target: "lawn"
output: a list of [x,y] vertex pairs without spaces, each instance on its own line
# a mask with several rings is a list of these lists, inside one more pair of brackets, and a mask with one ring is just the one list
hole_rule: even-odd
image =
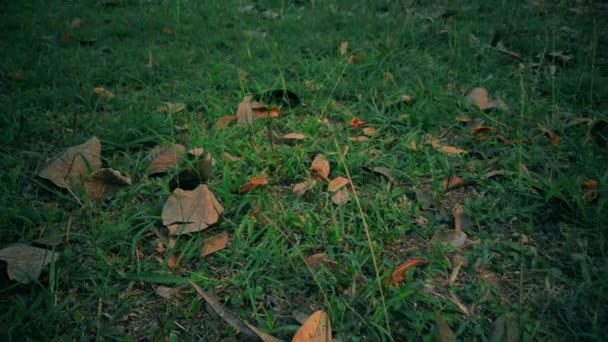
[[[476,340],[603,340],[608,322],[608,142],[608,5],[591,1],[341,1],[76,0],[72,1],[5,1],[0,4],[0,186],[0,335],[3,341],[63,340],[206,341],[252,339],[308,341],[331,337],[337,341]],[[304,337],[316,330],[318,339]]]

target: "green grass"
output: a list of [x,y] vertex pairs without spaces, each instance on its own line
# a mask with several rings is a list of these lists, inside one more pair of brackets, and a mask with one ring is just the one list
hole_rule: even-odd
[[[42,236],[62,235],[58,261],[45,269],[38,283],[21,285],[7,279],[3,261],[0,280],[0,329],[5,340],[128,339],[234,340],[236,332],[209,310],[185,280],[194,279],[240,317],[281,339],[290,340],[300,325],[291,315],[295,311],[325,310],[330,316],[334,337],[344,340],[427,340],[438,338],[437,315],[443,317],[458,340],[486,340],[500,334],[500,325],[520,340],[600,340],[608,320],[607,194],[606,147],[596,144],[593,123],[608,119],[606,5],[567,2],[445,1],[429,5],[416,1],[163,1],[12,1],[0,3],[0,109],[0,186],[0,248],[14,242],[31,243]],[[183,257],[175,270],[155,261],[155,229],[162,232],[160,214],[169,192],[169,177],[147,179],[145,153],[164,141],[206,148],[217,161],[209,185],[226,210],[218,224],[202,233],[178,237],[175,252]],[[83,142],[94,135],[101,139],[104,164],[132,176],[135,182],[112,199],[100,203],[59,191],[35,176],[47,161],[63,149]],[[251,128],[232,126],[218,131],[216,120],[235,111],[243,96],[286,87],[303,101],[271,123],[256,120]],[[290,188],[310,175],[311,160],[320,152],[331,162],[331,177],[351,175],[359,197],[339,207],[332,203],[323,183],[300,198]],[[465,231],[474,243],[459,250],[430,242],[434,232],[453,228],[452,206],[460,201],[472,223]],[[498,129],[506,139],[522,139],[520,144],[506,145],[496,138],[479,142],[457,118],[467,113]],[[479,86],[508,103],[509,111],[482,112],[464,102],[466,93]],[[232,234],[232,246],[203,259],[199,255],[204,238],[223,230]],[[414,268],[399,287],[384,286],[394,268],[408,259],[425,259],[430,264]],[[379,131],[369,142],[351,142],[348,121],[357,116]],[[462,156],[443,155],[424,143],[427,133],[470,152]],[[167,301],[154,293],[158,284],[186,289],[184,299]],[[255,176],[268,176],[269,184],[241,196],[233,192]],[[335,264],[307,268],[302,257],[325,251]],[[470,181],[470,186],[445,192],[440,181],[455,174]],[[597,179],[599,197],[592,202],[583,199],[583,181]],[[170,115],[156,110],[165,101],[186,103],[187,111]],[[423,211],[415,192],[428,191],[436,198],[435,209]],[[575,58],[563,64],[538,57],[552,51],[565,51]],[[453,285],[448,285],[455,253],[467,261]],[[391,169],[397,179],[396,184],[366,170],[379,165]],[[294,131],[309,137],[300,144],[282,144],[279,137]],[[499,41],[522,58],[512,61],[491,46]],[[402,94],[416,98],[412,106],[389,107]],[[91,90],[101,85],[116,96],[107,102]],[[557,146],[538,128],[540,124],[562,137]],[[275,21],[262,16],[266,8],[281,14]],[[340,41],[350,42],[347,55],[338,54]],[[236,163],[223,158],[224,151],[243,158]],[[75,16],[82,19],[81,28],[69,28]],[[500,169],[501,176],[485,178],[485,172]],[[8,78],[9,72],[22,72],[23,80]],[[187,132],[176,132],[174,126],[188,124]],[[326,118],[334,125],[332,131],[319,121]],[[255,3],[250,13],[238,10]],[[350,54],[362,59],[348,64]],[[410,150],[411,140],[422,148]],[[250,32],[265,32],[264,39]],[[272,129],[274,148],[267,134]],[[151,55],[155,66],[146,67]],[[427,224],[415,223],[422,216]]]

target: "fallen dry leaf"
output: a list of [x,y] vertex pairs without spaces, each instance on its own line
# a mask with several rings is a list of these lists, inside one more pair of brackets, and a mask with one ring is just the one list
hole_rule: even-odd
[[583,198],[588,201],[591,202],[595,201],[598,198],[599,194],[598,190],[599,182],[593,179],[588,179],[584,181],[583,186],[584,186],[583,193]]
[[463,186],[467,184],[466,180],[460,177],[456,176],[453,176],[449,178],[441,181],[442,187],[443,190],[446,191],[454,189]]
[[245,96],[241,102],[238,106],[236,115],[237,119],[237,125],[241,126],[247,124],[252,124],[254,118],[252,105],[251,101],[253,96]]
[[181,255],[176,253],[176,254],[171,255],[167,260],[167,266],[169,269],[173,269],[176,268],[181,260]]
[[305,181],[293,185],[292,191],[298,196],[302,196],[308,191],[312,189],[316,186],[317,181],[313,179],[309,179]]
[[373,136],[376,132],[377,131],[376,128],[372,127],[365,127],[362,132],[363,132],[364,135],[369,136]]
[[164,25],[162,29],[162,33],[167,34],[165,35],[170,35],[172,32],[170,28],[166,25]]
[[345,55],[347,53],[348,49],[348,45],[349,45],[348,41],[344,41],[340,42],[338,50],[340,55]]
[[344,187],[336,192],[331,198],[332,202],[337,205],[341,205],[347,203],[350,199],[348,188]]
[[485,110],[490,108],[488,92],[485,88],[479,87],[473,89],[466,98],[467,103],[477,106],[481,110]]
[[231,154],[227,152],[224,152],[224,157],[229,160],[233,162],[235,162],[241,160],[241,157],[238,157]]
[[167,286],[157,286],[155,290],[156,294],[163,298],[171,300],[178,299],[182,299],[185,293],[184,289],[165,287]]
[[20,243],[16,243],[0,250],[0,260],[7,262],[7,273],[10,279],[14,280],[20,283],[26,284],[37,280],[44,266],[54,261],[58,258],[58,254],[49,250],[35,247]]
[[81,18],[77,17],[76,17],[71,21],[70,26],[71,28],[76,29],[81,27],[82,22]]
[[305,257],[305,261],[307,265],[311,267],[320,264],[325,264],[331,262],[331,260],[328,255],[327,253],[317,253],[312,255]]
[[298,133],[288,133],[283,136],[284,139],[293,140],[305,140],[306,138],[307,137],[302,134]]
[[393,272],[391,278],[391,286],[398,286],[398,284],[405,280],[405,274],[407,270],[415,266],[420,265],[424,265],[428,264],[428,261],[420,259],[412,259],[408,260],[397,267]]
[[237,120],[237,116],[232,115],[228,115],[219,119],[217,123],[218,129],[221,130],[225,129],[225,128],[229,123]]
[[487,126],[478,126],[471,129],[471,132],[473,135],[481,133],[496,133],[499,131],[496,128]]
[[64,43],[66,43],[72,39],[73,38],[73,34],[70,32],[68,32],[64,34],[62,39]]
[[207,185],[201,184],[195,189],[191,191],[179,189],[175,189],[164,205],[162,212],[162,220],[164,225],[167,226],[171,235],[179,235],[203,230],[217,222],[224,209],[209,189]]
[[81,185],[86,177],[93,172],[100,169],[102,164],[100,157],[101,151],[101,143],[97,137],[93,137],[86,142],[80,145],[70,147],[59,156],[52,160],[37,176],[49,180],[59,187],[67,189],[76,185]]
[[92,200],[99,200],[113,197],[121,188],[131,185],[131,178],[122,174],[118,171],[108,168],[105,168],[92,172],[84,182],[86,192]]
[[218,234],[205,238],[202,248],[201,257],[204,257],[222,249],[226,248],[230,243],[230,234],[225,231]]
[[358,136],[354,137],[350,137],[349,140],[355,142],[366,142],[370,140],[371,139],[367,136]]
[[381,166],[377,167],[374,167],[370,170],[373,172],[381,175],[387,178],[389,182],[394,183],[396,180],[391,170],[385,167]]
[[354,118],[349,121],[349,125],[352,129],[356,129],[368,123],[366,122],[368,121],[364,121],[357,118]]
[[467,153],[467,151],[456,147],[441,144],[439,140],[428,135],[427,139],[427,143],[432,144],[430,145],[438,151],[442,153],[454,155],[458,155],[462,154]]
[[550,130],[544,127],[539,124],[538,126],[540,130],[544,133],[550,138],[551,144],[555,145],[559,145],[562,138]]
[[467,234],[462,231],[452,230],[447,231],[439,231],[435,232],[430,242],[450,243],[453,247],[458,248],[464,245],[467,238]]
[[279,342],[279,340],[273,336],[259,330],[245,321],[241,319],[221,304],[216,297],[206,292],[197,284],[193,281],[189,279],[189,282],[197,292],[213,310],[219,316],[236,330],[239,334],[243,334],[245,339],[260,339],[264,342]]
[[266,185],[268,184],[268,181],[266,176],[262,177],[253,177],[248,184],[245,185],[240,188],[239,187],[238,193],[241,194],[247,193],[249,191],[253,188]]
[[339,190],[348,184],[349,184],[349,180],[347,178],[340,176],[339,176],[330,181],[328,185],[327,191],[330,192],[335,192]]
[[146,172],[146,175],[150,176],[167,172],[174,168],[176,168],[186,152],[186,148],[180,144],[176,144],[171,146],[167,145],[161,145],[157,146],[148,153],[147,159],[152,161],[151,162]]
[[293,337],[292,342],[331,342],[332,340],[331,324],[328,315],[323,311],[319,310],[312,314],[301,326]]
[[103,87],[95,87],[94,90],[95,93],[101,97],[107,100],[112,100],[110,99],[114,98],[114,94]]
[[314,159],[312,163],[311,169],[315,174],[324,179],[327,179],[329,175],[330,171],[330,165],[329,163],[322,154],[318,154]]
[[186,109],[186,105],[183,103],[179,103],[165,102],[164,104],[158,107],[158,111],[166,113],[178,113],[183,111]]
[[443,317],[438,311],[436,314],[436,326],[438,333],[438,341],[441,342],[449,342],[453,340],[454,336],[453,332]]
[[454,217],[454,230],[458,232],[462,231],[463,229],[462,222],[463,208],[462,204],[458,203],[456,204],[455,204],[452,210],[452,213]]

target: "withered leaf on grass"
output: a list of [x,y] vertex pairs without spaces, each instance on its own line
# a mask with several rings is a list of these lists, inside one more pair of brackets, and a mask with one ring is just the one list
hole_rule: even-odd
[[288,133],[283,136],[284,139],[291,140],[305,140],[306,138],[307,137],[302,134],[298,133]]
[[215,197],[207,185],[201,184],[195,189],[190,191],[179,189],[175,189],[172,194],[165,203],[162,212],[162,220],[164,225],[167,226],[171,235],[179,235],[203,230],[217,222],[224,209]]
[[247,322],[243,320],[223,306],[217,299],[216,297],[208,293],[192,280],[188,280],[197,292],[211,307],[215,313],[235,329],[246,338],[253,339],[251,338],[260,339],[265,342],[277,342],[280,340],[271,335],[259,330]]
[[465,99],[466,103],[477,106],[479,109],[483,111],[496,108],[507,111],[508,107],[504,101],[498,98],[490,99],[488,93],[487,89],[480,87],[473,89]]
[[146,173],[148,176],[165,173],[176,167],[182,159],[187,149],[182,144],[176,144],[171,146],[167,145],[160,145],[151,150],[148,154],[147,159],[151,160],[151,162]]
[[420,259],[410,259],[398,266],[393,272],[391,276],[391,286],[398,286],[401,282],[405,280],[405,273],[411,268],[418,265],[424,265],[428,264],[428,261]]
[[431,240],[431,242],[449,243],[456,248],[463,246],[467,238],[467,234],[462,231],[454,230],[447,231],[439,231],[435,232]]
[[110,99],[114,98],[114,94],[103,87],[96,87],[93,89],[96,94],[103,98],[107,100],[112,100]]
[[178,113],[183,111],[186,109],[186,105],[183,103],[177,103],[167,102],[160,106],[159,105],[158,111],[165,113]]
[[428,143],[434,148],[441,153],[443,153],[453,155],[458,155],[462,154],[467,153],[467,151],[459,148],[447,145],[443,145],[439,140],[440,139],[433,138],[432,136],[428,136],[427,139],[427,143]]
[[449,326],[442,315],[438,312],[436,314],[436,327],[438,331],[439,342],[450,342],[454,338],[453,333]]
[[26,284],[38,279],[43,267],[57,259],[58,254],[49,250],[35,247],[20,243],[16,243],[0,250],[0,260],[7,262],[7,271],[9,278],[18,282]]
[[83,144],[70,147],[59,156],[52,160],[37,176],[48,180],[52,182],[57,186],[66,189],[76,185],[82,184],[87,175],[94,171],[99,170],[102,164],[100,157],[101,151],[101,143],[97,137],[93,137]]
[[392,171],[388,168],[386,167],[380,166],[378,167],[374,167],[370,170],[373,172],[381,175],[387,178],[389,182],[394,183],[396,180],[394,176]]
[[441,182],[443,190],[446,191],[457,188],[463,186],[467,184],[466,180],[460,177],[456,176],[455,176],[450,177],[450,178],[442,180]]
[[305,261],[307,265],[311,267],[319,264],[323,264],[330,263],[331,261],[330,256],[329,258],[328,254],[323,252],[324,253],[318,253],[305,257]]
[[184,289],[165,287],[167,286],[157,286],[155,290],[156,294],[157,294],[161,297],[172,300],[175,299],[182,299],[185,293]]
[[332,342],[332,337],[331,324],[328,315],[323,311],[319,310],[312,314],[301,326],[293,337],[292,342]]
[[238,106],[236,115],[237,117],[237,125],[252,124],[254,118],[252,105],[251,101],[253,96],[245,96],[241,102]]
[[232,115],[228,115],[219,119],[217,123],[218,129],[221,130],[225,129],[225,128],[229,123],[237,120],[238,119],[237,116]]
[[339,45],[339,54],[341,55],[345,55],[347,52],[349,43],[347,42],[349,41],[341,41]]
[[329,192],[335,192],[339,190],[348,184],[349,184],[349,180],[347,178],[340,176],[339,176],[330,181],[330,182],[327,189]]
[[316,186],[317,181],[313,179],[309,179],[299,183],[293,185],[292,191],[298,196],[302,196],[308,191],[312,189]]
[[332,202],[337,205],[341,205],[348,202],[350,199],[350,197],[348,189],[344,187],[337,191],[331,198]]
[[262,176],[264,177],[253,177],[250,181],[250,182],[243,186],[239,188],[237,192],[240,194],[243,194],[248,192],[253,188],[263,186],[268,184],[268,181],[266,176]]
[[322,154],[318,154],[315,158],[312,163],[311,169],[315,174],[324,179],[327,179],[329,175],[330,171],[330,165],[329,163]]
[[222,249],[226,248],[230,243],[230,234],[225,231],[218,234],[205,238],[202,248],[201,257],[204,257]]
[[583,186],[584,184],[583,197],[584,199],[590,202],[594,201],[598,198],[599,194],[598,190],[599,182],[593,179],[588,179],[584,181]]
[[539,124],[538,126],[540,130],[544,133],[550,138],[551,144],[555,145],[559,145],[561,140],[561,137],[550,130],[546,128]]
[[108,168],[103,168],[92,173],[86,180],[84,184],[85,186],[85,190],[92,200],[98,200],[112,197],[123,187],[131,185],[131,178],[122,174],[118,171]]
[[356,129],[368,123],[366,122],[368,121],[364,121],[357,118],[354,118],[349,121],[349,125],[352,129]]

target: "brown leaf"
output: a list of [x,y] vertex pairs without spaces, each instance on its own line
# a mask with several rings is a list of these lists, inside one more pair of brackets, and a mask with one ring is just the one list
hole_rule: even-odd
[[229,160],[233,162],[235,162],[241,160],[241,157],[238,157],[231,154],[227,152],[224,152],[224,157]]
[[330,192],[335,192],[339,190],[348,184],[349,184],[349,180],[347,178],[340,176],[339,176],[330,181],[328,185],[327,191]]
[[172,146],[164,145],[160,145],[151,150],[148,154],[147,159],[152,160],[145,174],[149,176],[167,172],[176,167],[182,159],[187,149],[182,144],[176,144]]
[[293,140],[305,140],[306,138],[307,137],[302,134],[298,133],[288,133],[283,136],[284,139]]
[[219,119],[217,123],[218,129],[221,130],[225,129],[225,128],[228,124],[229,123],[237,120],[237,116],[232,115],[228,115]]
[[181,260],[181,255],[176,253],[176,254],[171,255],[167,260],[167,266],[169,269],[173,269],[176,268]]
[[253,177],[248,184],[245,185],[241,187],[238,191],[239,194],[243,194],[246,193],[253,188],[266,185],[268,184],[267,177],[265,176],[263,177]]
[[349,193],[348,188],[343,188],[339,190],[331,197],[332,202],[337,205],[341,205],[344,204],[350,200],[350,196]]
[[363,132],[364,135],[369,136],[373,136],[376,132],[377,131],[376,128],[372,127],[365,127],[362,132]]
[[349,121],[349,125],[352,129],[356,129],[368,123],[366,122],[368,121],[364,121],[357,118],[354,118]]
[[114,94],[103,87],[95,87],[94,90],[95,93],[101,97],[107,100],[111,100],[114,96]]
[[339,54],[341,55],[345,55],[347,53],[348,49],[348,45],[349,45],[348,41],[341,41],[339,45]]
[[237,125],[241,126],[247,124],[252,124],[254,118],[252,106],[251,101],[253,96],[245,96],[241,102],[238,106],[236,115],[237,117]]
[[438,139],[437,139],[430,136],[428,137],[427,138],[427,143],[432,144],[430,145],[438,151],[442,153],[454,155],[458,155],[462,154],[467,153],[467,151],[456,147],[441,144]]
[[450,243],[453,247],[458,248],[464,245],[467,238],[467,234],[462,231],[451,230],[449,231],[436,231],[432,238],[430,242]]
[[317,253],[304,258],[307,265],[311,267],[319,264],[323,264],[331,262],[331,260],[328,255],[327,253]]
[[85,190],[92,200],[99,200],[113,197],[121,188],[131,185],[131,178],[122,174],[118,171],[108,168],[103,168],[92,173],[85,181]]
[[182,299],[185,293],[184,289],[165,287],[167,286],[157,286],[155,290],[156,294],[163,298],[171,300],[176,299]]
[[54,261],[58,258],[58,254],[52,251],[27,245],[20,243],[16,243],[0,250],[0,260],[7,262],[7,271],[9,278],[20,283],[26,284],[37,280],[44,266]]
[[453,331],[452,331],[447,323],[443,317],[438,311],[436,314],[436,326],[438,333],[438,341],[441,342],[451,342],[454,337]]
[[92,172],[100,169],[102,164],[100,157],[101,151],[101,143],[97,137],[93,137],[83,144],[75,146],[69,148],[60,155],[51,161],[37,176],[49,180],[59,187],[68,189],[74,186],[83,184],[84,179]]
[[462,221],[463,209],[462,204],[458,203],[453,207],[452,211],[452,215],[453,213],[455,223],[454,224],[454,230],[458,232],[459,232],[463,230]]
[[311,169],[315,174],[324,179],[327,179],[329,175],[330,171],[330,165],[329,163],[322,154],[318,154],[315,158],[312,163]]
[[209,189],[207,185],[201,184],[194,190],[190,191],[179,189],[175,189],[172,194],[165,203],[162,212],[162,220],[164,225],[168,226],[171,235],[179,235],[203,230],[217,222],[224,209]]
[[485,110],[491,108],[489,103],[488,92],[485,88],[479,87],[473,89],[466,98],[467,103],[477,106],[481,110]]
[[441,182],[443,190],[446,191],[454,189],[463,186],[467,184],[466,180],[460,177],[456,176],[455,176],[450,177],[450,178],[442,180]]
[[399,283],[405,280],[405,272],[412,267],[419,265],[424,265],[428,264],[428,261],[420,259],[410,259],[398,266],[393,272],[391,278],[391,286],[398,286]]
[[598,198],[599,194],[598,190],[599,182],[593,179],[588,179],[583,182],[584,187],[583,194],[583,198],[587,201],[592,202],[596,200]]
[[389,182],[394,183],[396,180],[391,170],[385,167],[381,166],[379,167],[374,167],[371,169],[372,171],[373,172],[381,175],[387,178]]
[[222,305],[217,299],[216,297],[206,292],[197,284],[193,281],[189,279],[189,282],[203,299],[208,303],[215,313],[241,334],[246,335],[243,337],[251,339],[254,338],[260,339],[264,342],[279,342],[279,340],[273,336],[259,330],[245,321],[241,319]]
[[319,310],[312,314],[297,331],[292,340],[292,342],[331,342],[332,340],[331,324],[328,315],[324,312]]
[[300,183],[294,184],[292,191],[298,196],[302,196],[308,191],[312,189],[316,186],[316,180],[312,179],[310,179]]
[[205,238],[202,248],[201,257],[204,257],[222,249],[226,248],[230,243],[230,234],[225,231],[224,232]]
[[487,126],[478,126],[471,129],[471,133],[475,135],[475,134],[484,133],[496,133],[499,131],[496,128]]
[[365,136],[358,136],[354,137],[350,137],[349,140],[355,142],[366,142],[370,140],[369,137]]
[[183,111],[186,109],[186,105],[183,103],[178,103],[166,102],[166,103],[160,106],[159,105],[158,111],[166,113],[178,113]]

